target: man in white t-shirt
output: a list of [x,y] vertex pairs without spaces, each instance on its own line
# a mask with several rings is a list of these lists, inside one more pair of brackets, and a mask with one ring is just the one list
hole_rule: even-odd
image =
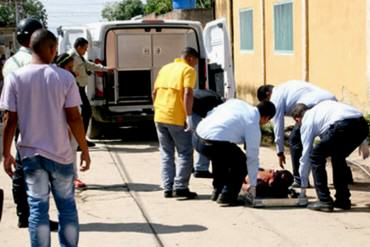
[[49,207],[49,192],[52,191],[59,213],[59,238],[61,246],[78,246],[78,219],[76,206],[74,198],[74,190],[73,181],[74,177],[73,164],[73,152],[69,144],[68,125],[82,150],[80,170],[84,171],[90,168],[90,158],[82,122],[78,108],[81,103],[77,86],[73,76],[68,72],[50,64],[55,57],[57,46],[57,39],[50,31],[39,29],[33,33],[31,38],[32,60],[31,64],[17,70],[7,76],[0,100],[0,108],[5,110],[4,122],[3,151],[3,162],[5,171],[9,176],[13,176],[13,168],[15,164],[14,158],[11,154],[11,146],[17,124],[20,132],[20,136],[17,142],[17,148],[21,158],[27,186],[28,201],[30,206],[29,229],[32,246],[50,246],[50,235],[48,211]]

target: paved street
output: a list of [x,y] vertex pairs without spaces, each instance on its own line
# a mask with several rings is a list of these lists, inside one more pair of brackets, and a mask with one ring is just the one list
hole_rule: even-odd
[[[187,246],[337,246],[370,246],[370,179],[353,165],[356,185],[352,186],[352,201],[355,205],[351,211],[336,211],[332,213],[321,213],[302,208],[271,208],[257,209],[246,207],[234,207],[224,208],[209,200],[211,189],[211,179],[192,178],[190,188],[200,194],[197,200],[181,200],[174,198],[164,199],[160,185],[158,144],[153,139],[149,140],[132,141],[135,137],[122,140],[100,141],[96,147],[91,149],[92,167],[90,171],[80,174],[81,179],[88,184],[88,189],[76,191],[80,221],[80,246],[108,246],[112,247],[125,246]],[[0,246],[9,247],[29,246],[28,230],[16,228],[17,220],[11,194],[11,181],[1,170],[0,175],[0,186],[5,192],[5,201],[3,218],[0,224]],[[262,147],[260,156],[262,167],[273,167],[277,160],[273,148]],[[58,246],[57,233],[52,233],[52,246]],[[55,205],[51,204],[51,218],[56,219]],[[309,189],[310,201],[315,198],[313,189]]]

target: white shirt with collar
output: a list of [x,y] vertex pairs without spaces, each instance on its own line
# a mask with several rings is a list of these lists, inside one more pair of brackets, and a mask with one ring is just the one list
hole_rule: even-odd
[[32,59],[32,53],[30,49],[22,46],[14,55],[7,59],[3,67],[2,73],[3,73],[4,78],[10,74],[12,72],[31,63]]
[[218,106],[208,113],[207,117],[200,122],[196,130],[197,134],[202,138],[207,140],[222,141],[226,141],[237,144],[246,144],[247,167],[251,185],[256,187],[257,179],[257,174],[259,166],[259,150],[261,138],[260,123],[260,115],[258,109],[241,100],[235,99],[231,99]]
[[296,104],[300,103],[304,104],[310,108],[320,102],[326,100],[336,100],[335,96],[331,93],[316,86],[308,82],[299,80],[292,80],[280,85],[273,88],[272,94],[270,100],[275,105],[276,109],[276,113],[272,121],[274,128],[276,149],[277,153],[284,152],[284,127],[285,129],[284,120],[284,116],[291,116],[291,112]]
[[311,169],[311,165],[309,159],[312,150],[315,137],[319,136],[329,129],[330,125],[338,121],[346,119],[357,118],[361,117],[363,114],[353,107],[346,104],[334,101],[328,100],[329,101],[324,101],[318,104],[311,109],[306,112],[303,117],[300,130],[303,149],[302,155],[300,159],[300,169],[299,171],[301,179],[301,186],[305,188],[308,186],[308,177]]
[[73,70],[76,74],[76,80],[78,84],[80,87],[84,87],[88,85],[89,80],[89,76],[88,72],[101,71],[108,71],[108,68],[100,64],[96,64],[87,60],[86,58],[82,58],[77,52],[75,49],[72,49],[67,53],[73,56],[74,61]]

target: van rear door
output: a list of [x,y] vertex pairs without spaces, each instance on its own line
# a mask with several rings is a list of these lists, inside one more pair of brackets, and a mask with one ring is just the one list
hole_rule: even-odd
[[58,53],[61,54],[67,52],[71,49],[73,48],[74,43],[77,38],[82,37],[88,40],[90,46],[92,44],[91,42],[91,38],[86,28],[82,27],[61,27],[58,31],[58,45],[59,45],[58,49]]
[[226,99],[233,98],[236,96],[234,75],[231,52],[231,46],[227,29],[226,20],[227,19],[223,18],[207,23],[203,32],[203,36],[205,48],[207,55],[208,59],[209,83],[209,88],[214,90],[224,97]]

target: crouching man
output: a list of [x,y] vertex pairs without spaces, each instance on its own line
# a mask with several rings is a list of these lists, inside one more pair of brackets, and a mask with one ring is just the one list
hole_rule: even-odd
[[[333,211],[333,207],[347,210],[351,208],[350,193],[348,186],[346,157],[349,156],[361,143],[360,147],[364,158],[368,157],[369,152],[367,144],[368,126],[361,112],[351,106],[335,101],[323,101],[312,108],[308,110],[307,106],[300,104],[296,105],[292,112],[292,116],[297,123],[301,123],[301,139],[303,146],[303,151],[300,163],[301,186],[303,195],[305,193],[305,189],[308,185],[308,178],[311,167],[313,172],[314,182],[317,195],[319,200],[308,206],[310,209],[329,212]],[[325,167],[327,157],[331,157],[333,173],[333,181],[336,192],[335,196],[336,200],[333,203],[327,183],[327,175]],[[318,135],[321,141],[313,147],[314,140]]]
[[[255,196],[255,188],[257,181],[257,174],[259,166],[259,149],[261,137],[260,125],[265,124],[275,115],[275,108],[272,102],[265,101],[261,102],[255,107],[241,100],[235,99],[231,99],[226,102],[213,109],[199,124],[194,133],[193,141],[193,145],[196,150],[210,159],[213,165],[213,191],[211,199],[221,204],[225,204],[231,206],[238,204],[237,198],[246,175],[248,173],[250,177],[251,191],[252,196]],[[236,145],[246,143],[246,154]]]

